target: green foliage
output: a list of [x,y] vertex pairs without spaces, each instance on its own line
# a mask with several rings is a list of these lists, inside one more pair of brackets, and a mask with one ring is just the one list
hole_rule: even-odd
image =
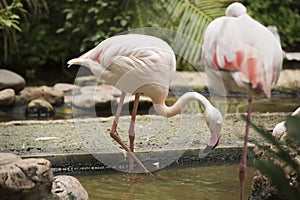
[[[23,31],[20,33],[16,34],[16,40],[18,44],[18,48],[10,48],[8,60],[5,64],[0,58],[0,65],[4,64],[5,68],[11,69],[19,73],[28,78],[34,74],[36,68],[42,66],[49,67],[66,65],[66,60],[79,54],[93,47],[106,38],[126,30],[130,24],[134,13],[131,8],[132,6],[130,1],[108,0],[87,0],[81,1],[67,0],[63,3],[60,1],[28,0],[23,6],[27,14],[17,13],[20,18],[20,27]],[[4,36],[0,32],[0,37]],[[0,52],[3,53],[0,48]]]
[[[200,61],[202,39],[207,25],[214,19],[224,15],[226,6],[234,0],[203,0],[199,1],[195,0],[155,0],[151,1],[151,5],[142,5],[137,2],[137,10],[148,10],[145,12],[137,12],[140,25],[144,25],[144,22],[150,22],[158,26],[174,30],[186,36],[190,40],[183,44],[179,43],[175,44],[175,48],[179,50],[179,54],[193,63]],[[194,66],[189,65],[186,61],[178,57],[177,59],[179,63],[177,70],[194,70]],[[175,41],[180,41],[180,39],[175,39]],[[195,43],[201,44],[196,46]]]
[[4,0],[0,2],[0,28],[3,32],[3,62],[7,64],[8,60],[9,48],[18,46],[17,45],[17,43],[15,30],[21,32],[21,27],[20,29],[19,23],[20,17],[15,13],[18,11],[24,11],[22,10],[23,4],[19,1],[21,0],[15,0],[10,4],[5,0]]
[[[257,168],[265,175],[269,177],[272,183],[276,187],[278,194],[282,199],[286,199],[295,200],[300,198],[300,190],[299,186],[287,179],[285,172],[287,168],[293,170],[297,176],[297,180],[298,184],[299,184],[300,166],[297,156],[300,156],[300,119],[299,117],[289,116],[286,122],[287,134],[284,140],[279,140],[271,135],[270,133],[250,122],[251,126],[268,142],[272,144],[272,148],[257,144],[265,153],[267,158],[257,161],[256,164]],[[243,118],[247,121],[246,117]]]
[[[41,15],[40,14],[44,7],[47,8],[44,0],[29,0],[25,1],[17,0],[13,0],[10,5],[6,0],[3,0],[1,5],[0,18],[3,18],[7,20],[6,27],[4,27],[2,34],[0,31],[0,37],[3,37],[3,50],[0,49],[1,54],[4,55],[2,60],[0,58],[0,65],[10,66],[15,64],[14,70],[19,72],[23,74],[22,68],[29,62],[30,63],[40,64],[38,61],[45,58],[34,59],[30,58],[37,52],[31,50],[32,47],[37,49],[39,44],[36,44],[30,40],[28,42],[28,38],[33,39],[35,33],[33,30],[35,25],[37,25],[39,21]],[[15,30],[20,31],[15,33]],[[24,48],[27,51],[23,51]]]
[[287,50],[298,50],[299,52],[300,46],[300,36],[299,32],[300,28],[300,0],[254,0],[256,1],[250,0],[244,0],[244,3],[247,7],[248,12],[252,17],[260,22],[265,25],[275,25],[278,29],[281,39],[282,46]]
[[[4,5],[0,4],[1,8],[0,13],[0,29],[2,29],[3,30],[9,28],[7,29],[13,28],[21,32],[21,30],[19,26],[19,21],[20,17],[16,14],[15,15],[14,10],[17,10],[23,7],[22,2],[21,4],[19,0],[15,0],[9,5],[3,1],[2,4]],[[5,6],[6,5],[8,6]]]
[[57,29],[56,33],[60,35],[64,35],[68,38],[67,41],[72,41],[72,43],[79,46],[75,46],[66,45],[67,49],[71,47],[70,52],[74,49],[77,55],[78,54],[97,45],[103,40],[111,36],[126,30],[132,21],[133,15],[134,14],[133,10],[126,8],[130,7],[130,2],[125,2],[107,0],[79,1],[68,0],[62,11],[64,13],[65,17],[63,26]]
[[[26,77],[34,73],[36,68],[42,66],[65,66],[67,60],[93,47],[106,38],[129,29],[149,26],[154,27],[162,27],[180,32],[197,43],[201,44],[204,31],[209,22],[215,18],[224,15],[225,8],[233,0],[155,0],[151,1],[135,0],[73,0],[57,1],[35,0],[0,0],[0,46],[5,47],[0,49],[0,66],[11,69],[20,73]],[[300,29],[299,7],[300,3],[298,0],[257,0],[253,1],[244,0],[251,15],[265,25],[272,24],[278,26],[283,46],[296,49],[300,42],[300,37],[298,33]],[[181,55],[191,61],[199,60],[202,45],[194,45],[188,43],[179,47],[181,51]],[[195,70],[187,62],[179,58],[179,70]]]

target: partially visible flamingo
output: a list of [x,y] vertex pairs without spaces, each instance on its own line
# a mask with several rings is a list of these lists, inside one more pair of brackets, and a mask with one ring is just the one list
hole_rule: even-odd
[[[219,111],[203,96],[196,92],[188,92],[181,96],[174,105],[170,107],[166,106],[165,101],[168,95],[169,85],[176,71],[176,65],[175,54],[169,45],[161,39],[150,36],[135,34],[128,34],[111,37],[103,41],[96,47],[77,58],[68,61],[69,66],[74,65],[82,65],[88,68],[99,78],[104,80],[118,88],[122,91],[121,97],[115,114],[115,118],[110,133],[111,137],[121,145],[146,173],[150,173],[147,169],[133,153],[134,149],[134,142],[135,134],[134,127],[140,94],[142,93],[148,96],[152,99],[154,109],[160,115],[170,117],[180,113],[182,107],[194,100],[199,101],[203,106],[205,110],[205,119],[211,133],[211,137],[204,151],[206,153],[218,145],[223,119]],[[117,125],[126,93],[131,93],[135,94],[135,98],[129,132],[130,147],[126,146],[117,133]]]
[[[272,135],[276,137],[282,136],[281,135],[285,132],[286,132],[287,129],[285,124],[286,122],[284,121],[279,123],[274,127],[274,128],[272,132]],[[290,115],[293,116],[299,116],[300,118],[300,107],[299,107]]]
[[[214,20],[207,27],[204,38],[203,49],[203,57],[209,80],[209,84],[214,90],[218,90],[223,87],[215,83],[219,80],[223,80],[226,91],[238,91],[248,94],[248,108],[247,117],[250,121],[251,116],[253,96],[265,94],[269,99],[271,95],[271,87],[278,79],[282,66],[282,60],[283,54],[279,40],[264,26],[250,17],[247,13],[246,7],[240,3],[235,2],[228,6],[226,10],[226,16],[221,17]],[[249,132],[249,122],[246,126],[242,159],[238,170],[240,182],[240,199],[243,199],[244,182],[246,170],[247,143]]]

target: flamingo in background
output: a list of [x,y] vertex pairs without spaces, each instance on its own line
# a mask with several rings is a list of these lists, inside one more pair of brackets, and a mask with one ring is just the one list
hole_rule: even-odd
[[[278,79],[282,66],[283,55],[280,42],[267,28],[249,16],[245,6],[236,2],[228,6],[226,10],[226,16],[220,17],[212,21],[207,28],[204,37],[203,50],[202,52],[206,71],[208,75],[209,85],[218,92],[222,86],[216,84],[217,80],[221,80],[225,87],[226,91],[236,91],[248,94],[248,106],[247,117],[250,121],[251,116],[253,96],[258,96],[264,94],[270,99],[271,93],[271,87]],[[249,132],[249,124],[247,122],[244,141],[244,147],[242,157],[238,171],[240,183],[240,199],[243,199],[244,183],[246,172],[247,143]]]
[[[285,123],[287,122],[285,121],[278,123],[274,128],[272,132],[272,135],[276,137],[280,137],[284,132],[286,132],[287,129]],[[299,116],[300,118],[300,107],[299,107],[290,115],[293,116]]]
[[[68,65],[82,65],[90,69],[97,78],[102,79],[113,85],[122,91],[119,104],[116,111],[114,120],[110,132],[110,136],[122,146],[144,171],[146,173],[150,173],[134,154],[134,142],[135,134],[134,127],[140,94],[142,93],[148,96],[152,99],[154,109],[158,114],[166,117],[170,117],[180,113],[182,107],[194,100],[198,101],[203,105],[205,112],[205,119],[211,133],[211,136],[206,148],[204,149],[204,153],[208,153],[212,149],[218,145],[223,121],[221,114],[204,96],[196,92],[188,92],[181,96],[173,106],[169,107],[165,104],[169,89],[169,85],[175,74],[176,68],[176,62],[174,53],[170,46],[162,40],[155,37],[137,34],[130,34],[126,35],[120,35],[109,38],[103,41],[93,49],[78,57],[68,61]],[[129,137],[130,147],[126,146],[120,137],[117,132],[117,126],[126,93],[130,93],[135,94],[135,98],[134,102],[129,130]]]

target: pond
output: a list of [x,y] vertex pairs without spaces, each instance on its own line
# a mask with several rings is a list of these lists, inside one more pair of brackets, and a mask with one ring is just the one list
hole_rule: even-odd
[[[283,98],[279,97],[269,99],[265,98],[258,98],[254,99],[253,104],[253,112],[263,113],[270,112],[287,112],[291,113],[299,107],[300,103],[300,98],[296,97],[287,97]],[[13,108],[0,108],[0,122],[15,120],[20,120],[35,119],[33,118],[29,118],[25,116],[26,105],[22,104],[17,106]],[[226,113],[243,113],[247,112],[247,108],[248,104],[246,97],[227,97],[226,100]],[[69,119],[73,117],[73,110],[71,104],[67,104],[59,107],[54,107],[55,113],[54,117],[41,118],[37,118],[40,119],[50,120],[61,119]],[[98,117],[108,117],[112,115],[112,110],[110,106],[104,107],[96,108],[96,113]],[[151,108],[151,104],[147,104],[145,107],[139,106],[138,114],[149,114],[149,109]],[[173,105],[177,98],[173,96],[169,96],[166,102],[167,105]],[[83,110],[79,109],[79,112],[84,113],[79,116],[82,117],[90,117],[90,112],[83,109]],[[216,101],[215,104],[224,103]],[[131,103],[129,107],[132,107]],[[191,109],[198,110],[193,108]]]
[[[155,176],[148,176],[142,179],[130,179],[129,175],[124,173],[108,173],[88,175],[75,175],[89,194],[90,200],[98,200],[102,199],[107,200],[117,200],[121,199],[136,200],[141,200],[145,199],[154,200],[170,199],[175,200],[191,199],[204,200],[211,200],[238,199],[239,195],[239,182],[237,174],[238,165],[225,165],[221,166],[201,166],[163,169],[154,173],[165,178],[159,178]],[[247,168],[247,174],[245,186],[245,198],[247,199],[250,194],[251,190],[252,179],[255,171],[255,167],[251,166]]]

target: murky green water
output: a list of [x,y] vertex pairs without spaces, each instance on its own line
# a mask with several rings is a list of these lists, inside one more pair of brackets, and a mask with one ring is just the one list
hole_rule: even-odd
[[[228,166],[190,167],[168,169],[164,169],[155,173],[167,178],[163,179],[158,179],[160,178],[150,176],[143,179],[133,180],[129,178],[129,175],[122,173],[103,174],[84,176],[77,175],[77,177],[85,188],[89,194],[90,200],[97,200],[101,199],[106,200],[117,200],[121,199],[136,200],[183,200],[187,199],[208,200],[217,200],[238,199],[239,195],[239,183],[237,173],[237,165],[226,165]],[[245,188],[245,199],[247,199],[250,194],[252,179],[255,169],[252,167],[248,167]]]

